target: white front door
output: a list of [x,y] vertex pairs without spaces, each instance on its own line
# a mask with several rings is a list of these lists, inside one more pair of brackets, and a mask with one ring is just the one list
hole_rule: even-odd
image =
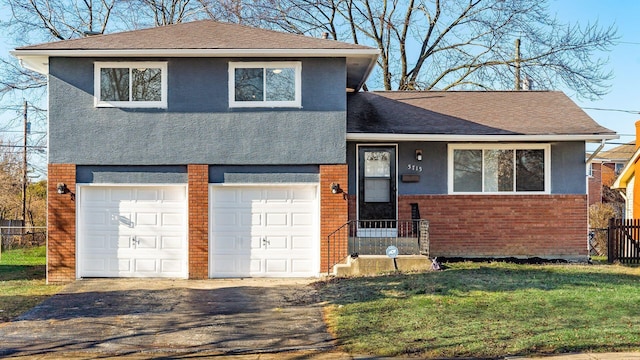
[[210,186],[210,277],[306,277],[318,275],[319,247],[317,232],[317,187],[308,185],[293,185],[289,186]]
[[186,186],[80,186],[78,214],[78,277],[171,277],[186,278],[188,274],[187,259],[187,245]]

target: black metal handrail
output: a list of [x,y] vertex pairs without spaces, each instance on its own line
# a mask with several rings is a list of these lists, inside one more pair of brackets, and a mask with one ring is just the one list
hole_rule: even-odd
[[336,264],[343,263],[348,256],[365,255],[385,255],[387,247],[393,244],[398,250],[398,255],[414,255],[423,254],[428,255],[428,221],[423,219],[403,220],[384,220],[352,220],[346,223],[327,236],[327,272],[331,274],[331,270]]

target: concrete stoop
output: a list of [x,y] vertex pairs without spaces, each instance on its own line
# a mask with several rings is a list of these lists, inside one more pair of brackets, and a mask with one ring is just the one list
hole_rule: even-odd
[[[391,272],[395,271],[394,260],[385,255],[361,255],[354,258],[348,256],[346,264],[338,264],[334,266],[334,275],[337,276],[376,275],[382,273]],[[430,270],[432,262],[427,256],[419,255],[401,255],[396,258],[397,270],[405,272]]]

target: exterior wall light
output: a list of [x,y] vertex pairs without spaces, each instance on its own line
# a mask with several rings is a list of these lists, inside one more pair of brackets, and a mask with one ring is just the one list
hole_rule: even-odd
[[68,192],[68,187],[67,189],[66,184],[62,183],[58,183],[56,189],[57,187],[57,193],[60,194],[64,194]]
[[330,187],[333,194],[343,193],[343,189],[340,188],[340,184],[336,183],[331,183]]
[[417,149],[415,152],[416,160],[418,161],[422,161],[422,151],[421,149]]

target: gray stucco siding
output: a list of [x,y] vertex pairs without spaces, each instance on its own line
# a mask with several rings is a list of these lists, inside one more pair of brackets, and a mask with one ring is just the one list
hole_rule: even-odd
[[165,59],[168,63],[168,108],[161,109],[95,108],[93,98],[93,62],[98,61],[115,61],[112,59],[51,58],[49,79],[50,163],[70,163],[90,165],[179,165],[195,163],[239,165],[252,164],[329,164],[345,162],[346,134],[345,59],[302,59],[302,97],[303,105],[301,109],[269,109],[265,108],[235,109],[228,107],[228,62],[240,59],[183,58]]
[[[441,194],[448,194],[448,147],[446,142],[398,142],[398,161],[397,165],[398,179],[397,189],[398,195]],[[586,194],[585,165],[584,155],[585,151],[585,143],[579,142],[559,142],[551,144],[551,186],[550,193],[555,194]],[[349,193],[356,194],[357,170],[356,166],[357,158],[356,143],[350,142],[347,147],[347,159],[349,175]],[[419,179],[417,182],[402,182],[402,175],[418,175]],[[422,150],[423,161],[416,160],[415,153],[417,149]],[[365,145],[377,145],[371,143]]]

